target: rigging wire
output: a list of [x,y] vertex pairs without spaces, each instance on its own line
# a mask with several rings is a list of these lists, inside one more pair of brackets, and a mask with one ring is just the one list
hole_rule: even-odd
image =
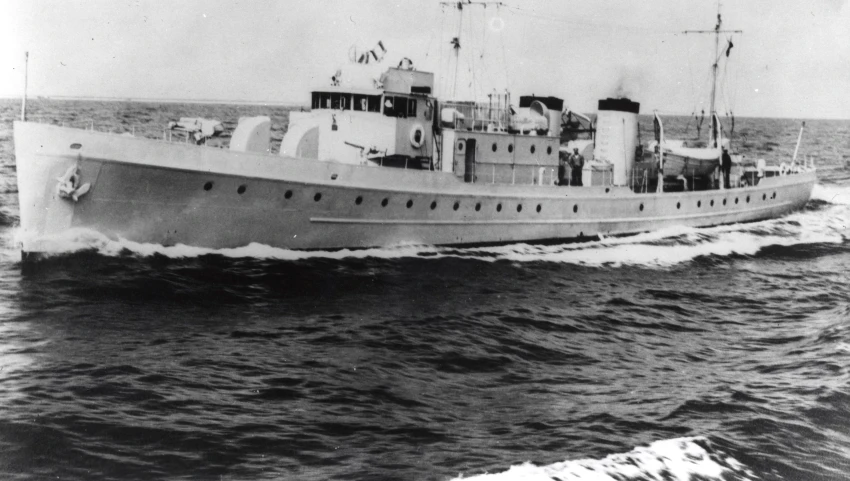
[[[483,73],[485,79],[492,79],[485,58],[485,53],[487,45],[487,29],[488,31],[486,20],[486,9],[481,9],[481,21],[479,25],[481,29],[481,49],[477,59]],[[477,86],[479,91],[483,93],[486,89],[481,84],[481,80],[480,78]]]
[[453,86],[452,93],[453,99],[456,95],[458,75],[458,70],[460,63],[460,42],[461,36],[463,15],[462,14],[462,7],[460,3],[458,5],[458,30],[457,35],[455,38],[456,43],[454,47],[455,53],[455,69]]
[[443,57],[444,47],[443,43],[444,39],[444,27],[446,15],[445,14],[445,7],[441,5],[441,11],[440,34],[438,40],[437,46],[439,54],[438,64],[439,66],[439,85],[440,93],[442,94],[446,88],[445,75],[446,69],[444,69]]
[[[467,66],[470,76],[469,84],[468,84],[471,94],[471,100],[476,100],[476,84],[474,59],[475,55],[475,48],[473,44],[467,49],[469,61],[467,62]],[[468,15],[467,20],[468,27],[470,34],[470,38],[474,38],[475,33],[472,26],[472,15]]]
[[[610,23],[610,24],[590,22],[580,22],[562,17],[547,15],[542,15],[530,10],[521,7],[510,5],[505,5],[505,8],[517,15],[544,20],[574,26],[591,27],[595,29],[603,28],[620,31],[625,30],[631,30],[645,33],[651,35],[677,35],[681,32],[675,31],[660,31],[657,29],[642,27],[637,27],[626,25]],[[601,31],[600,34],[608,34]]]
[[[685,134],[686,136],[690,126],[691,119],[696,120],[696,114],[697,102],[695,94],[694,83],[694,77],[692,64],[691,59],[691,54],[690,43],[686,41],[687,55],[687,61],[689,74],[690,84],[690,95],[693,106],[691,115],[685,128]],[[696,126],[697,130],[697,136],[699,136],[700,129],[701,125],[697,124]]]
[[[505,73],[505,86],[507,92],[510,88],[510,84],[508,70],[508,64],[506,58],[506,52],[504,42],[504,35],[499,35],[500,44],[501,44],[502,55],[503,65],[503,69]],[[500,8],[501,7],[497,6],[497,14],[501,13],[500,12]],[[508,108],[510,106],[505,106]]]

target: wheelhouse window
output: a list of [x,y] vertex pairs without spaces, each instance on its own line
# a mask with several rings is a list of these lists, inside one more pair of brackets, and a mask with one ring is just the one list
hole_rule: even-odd
[[311,105],[312,109],[324,109],[347,110],[352,109],[352,103],[351,101],[352,95],[347,93],[312,92]]
[[354,97],[353,110],[357,111],[380,112],[381,98],[380,96],[363,95],[356,94]]
[[349,101],[350,94],[341,93],[331,93],[331,108],[337,110],[346,110],[350,108]]
[[331,94],[326,92],[313,92],[312,95],[312,100],[311,105],[313,109],[331,109]]
[[385,116],[392,117],[405,118],[409,116],[415,117],[416,113],[416,100],[398,96],[384,96],[383,105],[383,112]]

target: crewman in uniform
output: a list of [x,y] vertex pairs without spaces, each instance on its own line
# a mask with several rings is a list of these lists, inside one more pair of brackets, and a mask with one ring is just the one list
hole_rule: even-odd
[[582,177],[582,171],[584,164],[584,158],[579,152],[578,148],[574,148],[573,154],[569,157],[569,163],[571,167],[572,173],[572,181],[571,185],[578,186],[583,186]]
[[730,188],[730,174],[732,166],[732,161],[731,157],[728,152],[727,148],[724,147],[722,150],[722,157],[721,168],[723,173],[724,183],[724,188]]
[[569,155],[565,152],[559,152],[558,182],[558,186],[565,186],[570,184],[570,177],[569,172],[567,169],[569,165]]

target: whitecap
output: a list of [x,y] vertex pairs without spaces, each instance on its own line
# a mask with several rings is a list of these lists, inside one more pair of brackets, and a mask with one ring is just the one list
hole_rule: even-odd
[[478,475],[466,478],[460,477],[454,479],[488,481],[551,481],[555,480],[566,481],[591,480],[596,481],[651,480],[676,480],[687,481],[693,479],[719,480],[726,479],[755,479],[754,474],[734,458],[721,453],[704,437],[693,437],[657,441],[646,447],[638,447],[627,453],[613,454],[603,459],[588,459],[570,460],[543,466],[537,466],[528,462],[512,466],[504,472]]
[[842,205],[850,205],[850,187],[846,186],[817,184],[814,187],[812,194],[812,199],[820,200],[828,203]]

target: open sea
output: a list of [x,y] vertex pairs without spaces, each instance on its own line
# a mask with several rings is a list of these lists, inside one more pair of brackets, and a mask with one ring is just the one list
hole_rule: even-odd
[[[20,113],[17,101],[0,101],[0,480],[594,480],[850,480],[850,169],[850,121],[808,120],[800,153],[816,157],[820,180],[806,208],[781,219],[703,229],[679,228],[581,243],[463,248],[418,246],[331,252],[297,252],[256,245],[218,251],[180,246],[141,245],[82,232],[40,264],[22,266],[16,241],[18,214],[12,122]],[[287,108],[275,107],[34,100],[29,105],[30,119],[161,138],[166,121],[187,115],[219,118],[232,130],[239,116],[271,114],[275,149],[287,126]],[[734,127],[737,145],[757,157],[788,161],[794,151],[800,120],[740,118]],[[695,136],[694,120],[682,117],[665,124],[672,137]],[[641,118],[643,142],[651,140],[651,118]]]

